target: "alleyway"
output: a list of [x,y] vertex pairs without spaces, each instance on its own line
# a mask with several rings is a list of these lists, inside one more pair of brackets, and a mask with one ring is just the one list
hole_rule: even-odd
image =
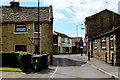
[[[111,77],[107,75],[106,75],[95,68],[86,62],[83,61],[80,57],[80,55],[54,55],[54,64],[52,66],[48,66],[50,67],[46,70],[44,70],[40,72],[25,73],[13,72],[3,72],[3,78],[23,78],[19,80],[27,80],[25,79],[32,80],[38,80],[40,79],[45,80],[43,79],[48,80],[53,80],[61,78],[68,79],[68,78],[71,79],[86,80],[86,79],[89,80],[89,79],[92,80],[90,79],[95,80],[113,80],[115,79],[110,79]],[[18,80],[16,79],[11,79],[14,80]],[[5,79],[8,80],[10,79]],[[18,76],[15,76],[16,75]]]

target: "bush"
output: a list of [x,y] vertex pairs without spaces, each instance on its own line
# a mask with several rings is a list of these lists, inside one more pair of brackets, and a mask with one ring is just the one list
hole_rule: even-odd
[[7,67],[20,68],[23,70],[30,68],[31,68],[31,57],[32,55],[30,53],[26,52],[0,52],[0,55],[2,55],[2,65],[3,67]]

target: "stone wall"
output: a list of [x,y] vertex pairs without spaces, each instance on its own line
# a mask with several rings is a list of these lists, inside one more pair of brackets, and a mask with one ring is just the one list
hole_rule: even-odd
[[101,12],[86,18],[86,32],[88,35],[88,37],[89,39],[101,34],[110,30],[114,27],[112,26],[116,27],[120,26],[120,22],[119,24],[120,20],[120,15],[118,15],[118,14],[108,10],[105,10],[101,11]]
[[[27,45],[27,52],[28,52],[32,53],[33,51],[33,45],[31,40],[33,40],[32,38],[30,41],[29,37],[33,37],[33,23],[27,23],[26,26],[27,30],[26,28],[27,32],[26,30],[27,33],[23,34],[19,34],[15,33],[15,24],[2,24],[2,51],[15,52],[15,45]],[[52,32],[53,26],[50,24],[42,24],[42,52],[45,53],[52,53]],[[38,39],[34,39],[35,43],[34,42],[34,46],[38,44]],[[34,33],[34,37],[36,37],[39,35],[36,33]],[[28,30],[28,27],[30,27],[30,30]]]
[[[107,51],[107,58],[108,62],[110,60],[112,60],[112,53],[115,53],[115,51],[110,49],[109,47],[110,45],[109,36],[110,35],[106,36],[106,49],[102,49],[101,46],[101,37],[100,39],[96,39],[97,41],[97,49],[94,48],[94,40],[93,43],[93,53],[94,57],[95,57],[101,60],[105,61],[105,54]],[[115,47],[115,43],[114,41],[114,45]],[[114,39],[115,41],[115,38]]]

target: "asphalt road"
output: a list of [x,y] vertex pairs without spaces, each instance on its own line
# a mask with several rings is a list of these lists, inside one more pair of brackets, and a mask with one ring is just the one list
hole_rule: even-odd
[[54,55],[54,63],[51,67],[50,65],[49,68],[40,72],[23,73],[21,72],[3,72],[3,79],[1,80],[61,80],[61,77],[64,80],[113,80],[115,79],[111,79],[111,77],[99,71],[91,65],[85,62],[79,57],[81,55]]
[[87,63],[80,59],[80,57],[79,57],[80,55],[56,55],[54,56],[55,60],[54,59],[55,63],[54,61],[55,64],[53,65],[57,66],[57,70],[56,71],[51,77],[52,78],[75,78],[73,79],[78,78],[84,79],[83,78],[91,79],[95,78],[93,79],[99,79],[97,78],[102,79],[103,79],[107,80],[106,79],[111,77],[107,75],[106,75],[103,73],[99,71],[91,65]]

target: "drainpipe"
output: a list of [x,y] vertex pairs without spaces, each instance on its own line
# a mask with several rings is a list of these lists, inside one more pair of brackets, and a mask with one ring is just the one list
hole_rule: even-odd
[[33,45],[33,49],[32,50],[34,54],[34,21],[33,23],[33,39],[32,43]]
[[39,49],[40,45],[39,38],[39,12],[40,14],[39,10],[40,12],[39,7],[39,0],[38,1],[38,56],[39,54]]
[[42,30],[42,25],[40,23],[40,56],[42,53],[42,31],[41,28]]

